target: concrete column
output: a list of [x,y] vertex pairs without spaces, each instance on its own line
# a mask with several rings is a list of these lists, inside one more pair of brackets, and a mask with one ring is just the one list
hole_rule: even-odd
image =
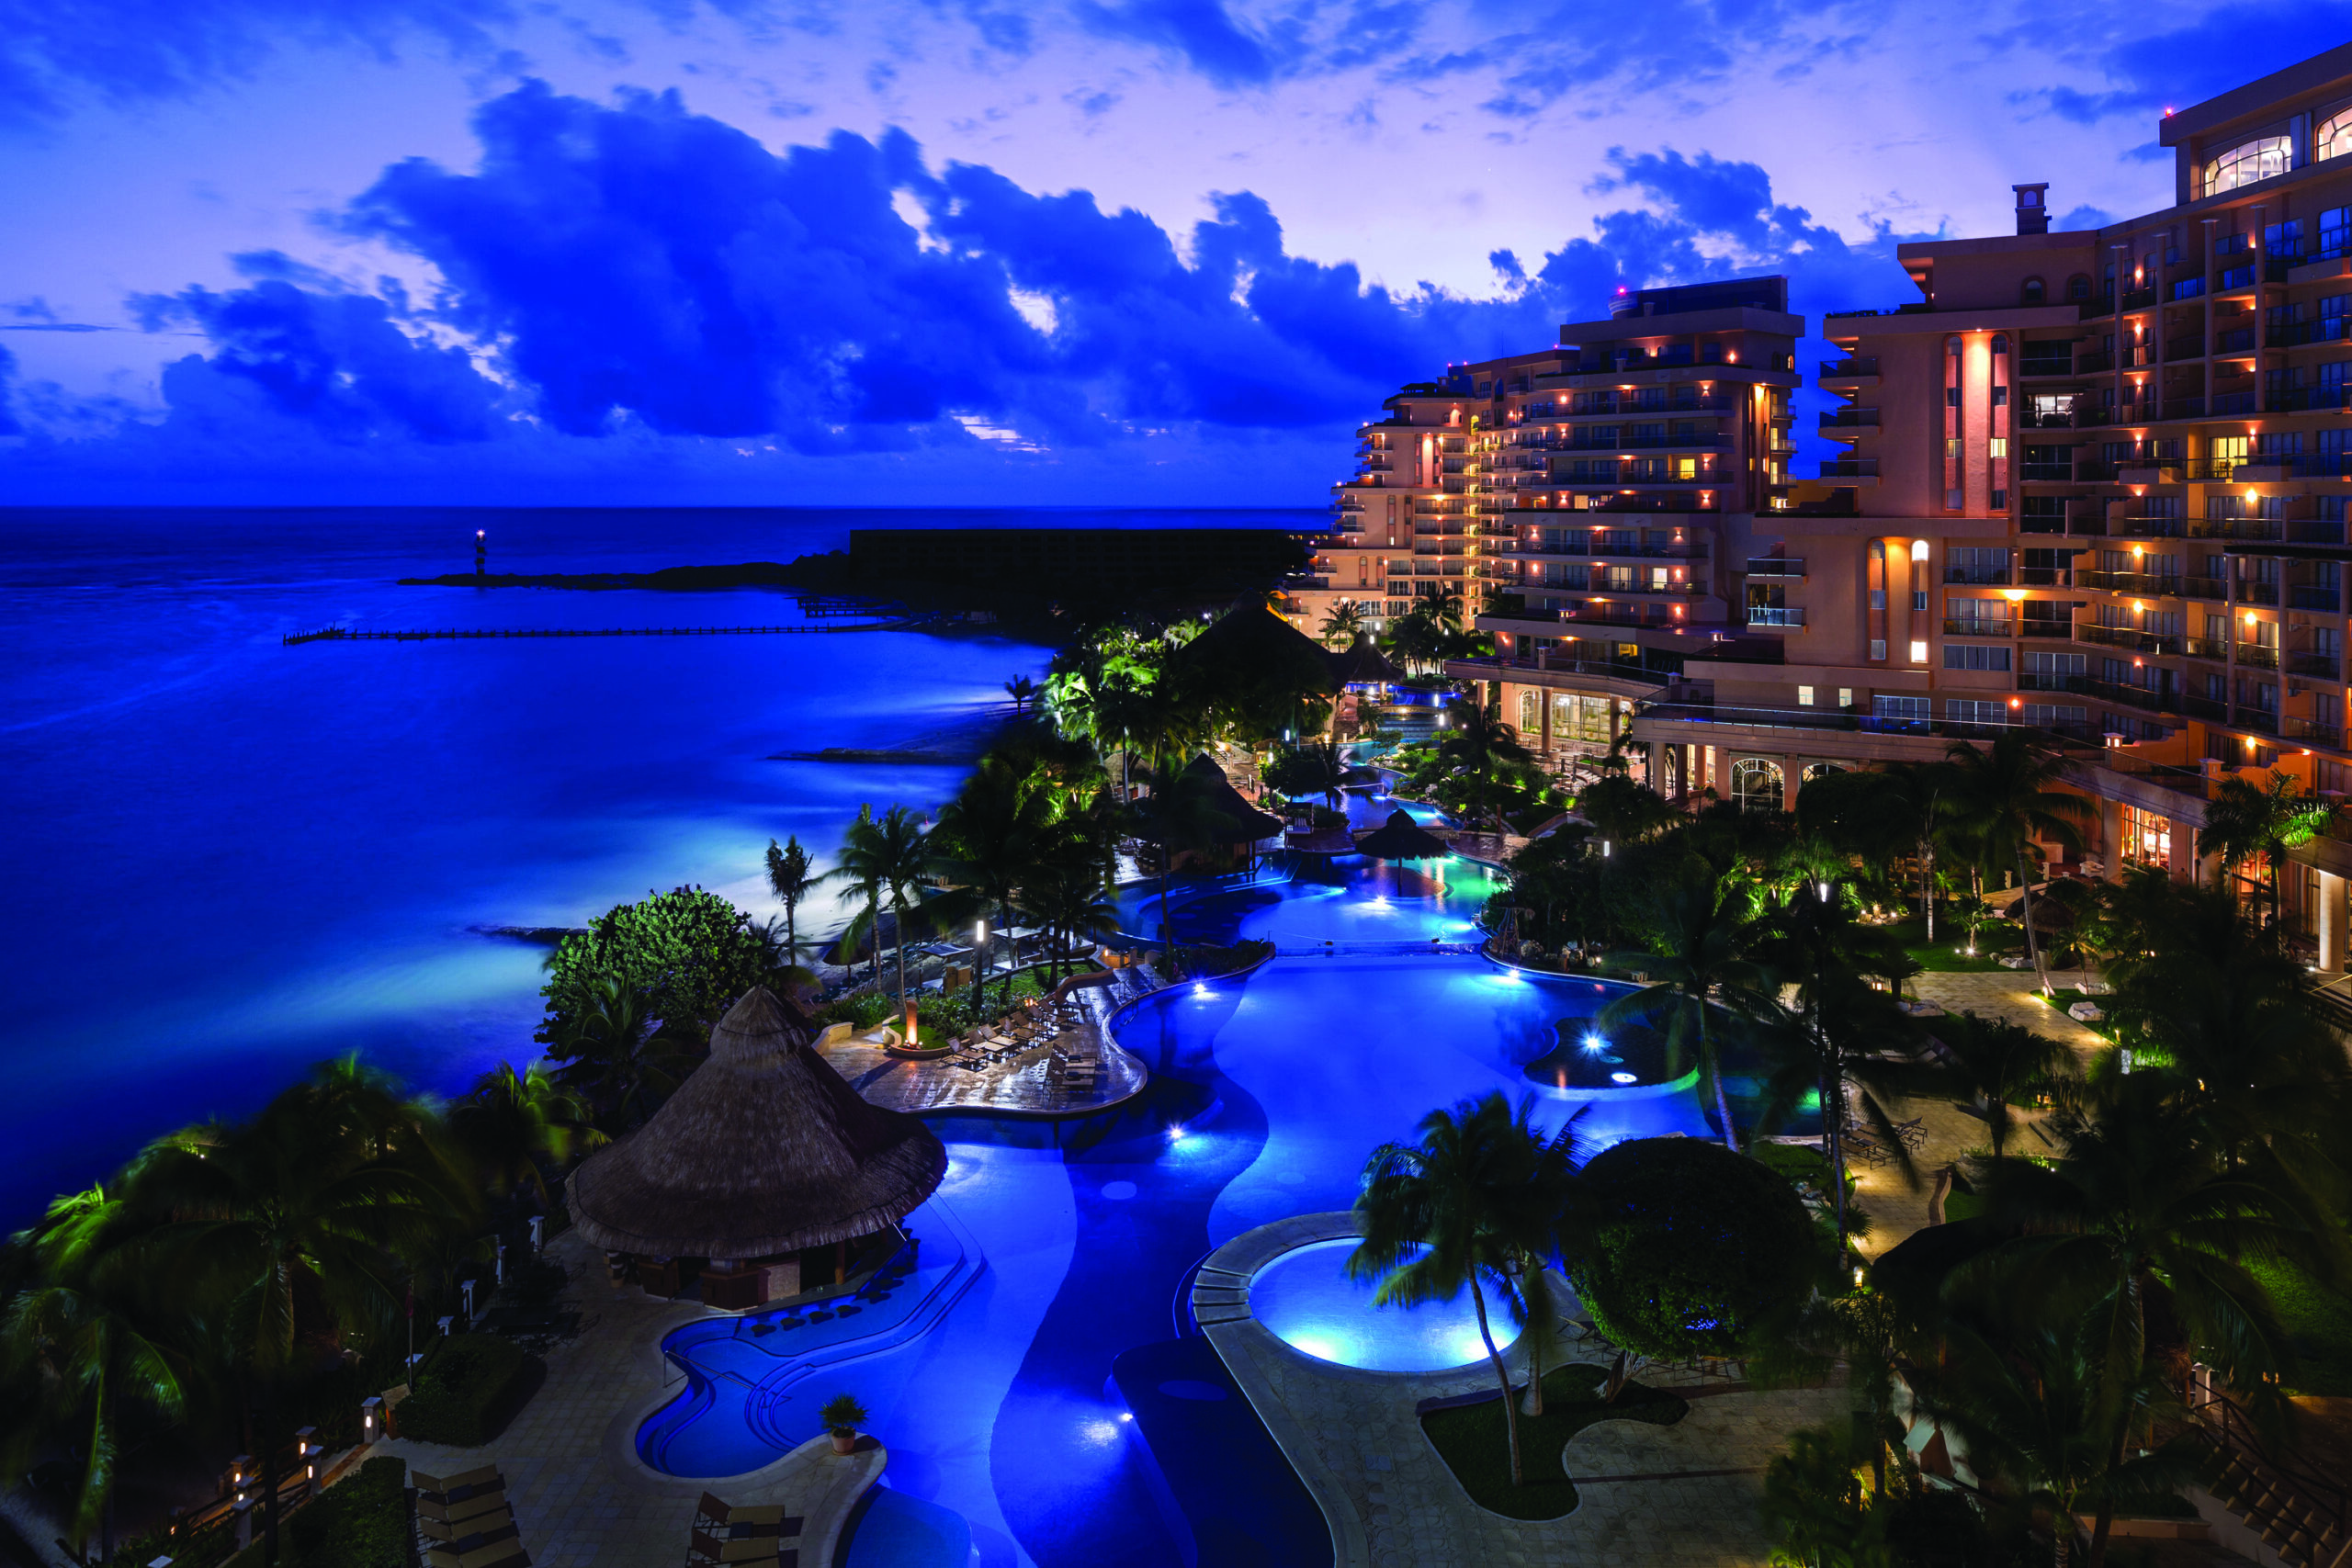
[[1782,810],[1792,813],[1795,811],[1804,766],[1800,759],[1793,757],[1784,757],[1781,760],[1783,775],[1783,795]]
[[2105,880],[2111,884],[2120,882],[2123,856],[2122,802],[2115,800],[2100,800],[2099,807]]
[[1668,796],[1670,780],[1668,766],[1666,742],[1652,741],[1643,748],[1646,758],[1645,783],[1662,796]]
[[2317,873],[2319,907],[2315,914],[2319,967],[2329,972],[2341,972],[2346,966],[2347,879],[2324,870]]
[[1547,760],[1552,754],[1552,709],[1551,692],[1546,688],[1539,686],[1535,690],[1538,700],[1540,728],[1540,750]]
[[2175,881],[2195,884],[2199,880],[2199,869],[2194,849],[2195,829],[2184,821],[2174,819],[2171,823],[2168,871]]

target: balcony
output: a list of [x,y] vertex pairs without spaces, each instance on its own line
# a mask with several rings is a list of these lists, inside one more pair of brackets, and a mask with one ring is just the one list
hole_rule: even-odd
[[2314,585],[2297,584],[2290,586],[2289,594],[2290,608],[2338,614],[2342,606],[2341,589]]
[[2077,468],[2074,463],[2024,462],[2018,465],[2019,479],[2027,481],[2074,482],[2077,478]]
[[2121,682],[2093,679],[2086,682],[2086,692],[2105,701],[2150,712],[2177,712],[2177,694]]
[[1876,407],[1867,408],[1849,408],[1823,412],[1819,417],[1818,428],[1824,431],[1845,429],[1877,428],[1880,423],[1880,412]]
[[2236,598],[2241,603],[2274,606],[2278,604],[2279,597],[2278,584],[2272,582],[2240,580],[2236,585]]
[[1948,565],[1943,579],[1945,583],[1984,586],[2007,586],[2010,581],[2009,570],[2006,567]]
[[2071,642],[2074,623],[2071,618],[2028,615],[2020,621],[2020,636],[2027,638],[2040,638]]
[[2026,671],[2018,675],[2018,689],[2026,692],[2063,693],[2086,693],[2088,688],[2088,677],[2078,673],[2059,673]]
[[1948,636],[2007,638],[2014,636],[2016,623],[2007,617],[1996,618],[1959,617],[1944,619],[1943,631]]
[[2174,338],[2166,341],[2165,347],[2165,357],[2167,363],[2202,358],[2204,344],[2201,335]]
[[2216,355],[2241,354],[2251,354],[2256,346],[2256,332],[2252,326],[2221,331],[2214,333],[2213,349]]
[[2191,572],[2182,578],[2179,592],[2183,597],[2222,602],[2228,598],[2227,579]]
[[1749,558],[1745,564],[1745,575],[1751,578],[1802,579],[1806,575],[1804,559],[1798,558]]
[[2288,656],[2288,672],[2294,675],[2313,677],[2334,681],[2341,678],[2342,660],[2335,654],[2309,652],[2298,652]]
[[2324,315],[2315,321],[2287,323],[2269,327],[2266,334],[2266,345],[2274,348],[2286,348],[2313,344],[2343,341],[2347,335],[2346,324],[2352,318],[2342,314]]
[[2219,539],[2245,542],[2271,542],[2279,540],[2282,531],[2281,521],[2275,519],[2248,518],[2219,519],[2193,519],[2188,526],[2188,536],[2196,538]]
[[2052,587],[2071,586],[2073,573],[2069,568],[2023,567],[2017,570],[2016,576],[2019,585]]
[[2183,639],[2183,651],[2187,656],[2219,662],[2227,662],[2230,646],[2225,639],[2190,637]]
[[2152,574],[2100,571],[2078,569],[2074,575],[2075,587],[2127,595],[2177,596],[2182,592],[2182,579],[2177,574]]
[[2300,543],[2341,545],[2346,542],[2345,524],[2339,519],[2290,519],[2288,523],[2288,540]]
[[2087,351],[2076,356],[2074,374],[2080,376],[2087,376],[2110,372],[2115,368],[2114,358],[2110,353],[2103,351]]
[[2339,750],[2343,749],[2343,731],[2340,726],[2327,725],[2315,720],[2297,718],[2287,718],[2282,727],[2284,737]]
[[1824,479],[1875,479],[1879,477],[1879,459],[1871,457],[1824,460],[1820,466],[1819,478]]
[[2277,714],[2246,705],[2241,705],[2236,708],[2234,722],[2238,728],[2267,735],[2276,736],[2278,731],[2278,722]]
[[2125,537],[2167,538],[2183,536],[2188,525],[2183,517],[2168,514],[2138,514],[2110,517],[2107,520],[2110,536]]
[[2047,356],[2043,355],[2029,355],[2019,360],[2018,372],[2021,378],[2047,377],[2067,377],[2077,373],[2072,355]]
[[2279,660],[2278,649],[2263,645],[2240,642],[2235,647],[2235,662],[2245,668],[2274,671],[2278,668]]
[[1748,605],[1747,611],[1747,624],[1751,626],[1778,627],[1803,627],[1805,624],[1805,610],[1802,607],[1758,605]]
[[2149,634],[2133,628],[2079,623],[2074,626],[2075,640],[2081,643],[2117,648],[2143,654],[2172,656],[2181,653],[2183,638],[2179,636]]

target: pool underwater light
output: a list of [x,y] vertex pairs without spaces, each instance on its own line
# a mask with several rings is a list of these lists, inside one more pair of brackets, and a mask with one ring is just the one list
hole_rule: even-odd
[[1182,1142],[1188,1135],[1188,1129],[1180,1123],[1170,1125],[1168,1129],[1168,1136],[1170,1142]]
[[1611,1082],[1620,1085],[1631,1085],[1638,1082],[1638,1076],[1632,1072],[1619,1071],[1610,1074]]
[[1606,1041],[1597,1033],[1587,1033],[1581,1043],[1583,1050],[1589,1053],[1598,1054],[1606,1048]]

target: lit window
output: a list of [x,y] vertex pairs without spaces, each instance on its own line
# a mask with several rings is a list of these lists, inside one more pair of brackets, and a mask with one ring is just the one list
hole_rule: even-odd
[[1838,705],[1842,708],[1853,706],[1853,691],[1849,688],[1838,688]]
[[2225,152],[2207,164],[2205,172],[2205,194],[2209,197],[2280,175],[2288,171],[2291,155],[2290,138],[2281,135],[2256,139]]
[[1815,706],[1815,688],[1810,685],[1800,685],[1797,689],[1797,702],[1800,706]]
[[2331,118],[2320,126],[2315,140],[2315,160],[2325,160],[2352,152],[2352,111],[2346,111]]
[[1926,664],[1928,659],[1928,643],[1923,640],[1914,640],[1909,643],[1910,661],[1915,664]]
[[1988,457],[1995,459],[2005,459],[2008,457],[2007,447],[2008,444],[2007,437],[1990,437],[1988,441]]

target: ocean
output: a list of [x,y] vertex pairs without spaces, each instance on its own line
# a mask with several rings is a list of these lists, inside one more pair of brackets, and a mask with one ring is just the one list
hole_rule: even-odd
[[[474,530],[485,530],[492,572],[598,571],[773,559],[845,546],[851,526],[1315,526],[1318,512],[997,510],[0,510],[0,845],[10,992],[0,1026],[0,1227],[16,1228],[51,1195],[104,1178],[151,1136],[194,1120],[246,1113],[319,1061],[356,1050],[421,1090],[456,1095],[494,1062],[532,1060],[544,949],[491,931],[572,924],[650,890],[699,883],[765,919],[765,843],[792,834],[827,858],[861,804],[936,807],[961,781],[956,769],[778,761],[776,751],[888,747],[1001,714],[1006,679],[1043,676],[1049,650],[1004,639],[944,639],[913,633],[281,645],[282,637],[331,625],[379,629],[765,625],[797,619],[792,598],[764,590],[690,593],[398,587],[396,578],[471,570]],[[839,912],[804,907],[802,919],[824,929]]]

